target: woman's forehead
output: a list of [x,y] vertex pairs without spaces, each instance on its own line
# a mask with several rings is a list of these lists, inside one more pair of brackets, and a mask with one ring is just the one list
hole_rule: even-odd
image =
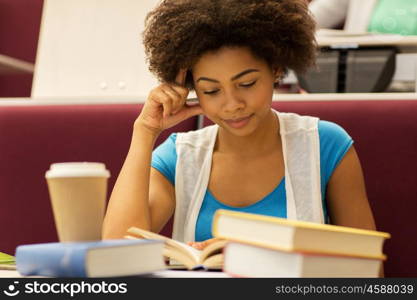
[[264,68],[267,64],[262,60],[253,55],[249,48],[243,47],[223,47],[217,50],[208,52],[203,54],[196,62],[193,67],[193,73],[210,72],[219,73],[218,69],[219,70],[227,70],[232,73],[240,70],[243,68]]

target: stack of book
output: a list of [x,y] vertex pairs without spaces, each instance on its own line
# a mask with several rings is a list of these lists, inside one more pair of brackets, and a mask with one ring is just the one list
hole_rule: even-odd
[[230,275],[238,277],[378,277],[381,271],[382,264],[386,257],[383,253],[383,242],[391,236],[387,233],[369,230],[364,230],[341,226],[313,223],[225,210],[218,210],[214,216],[213,225],[213,237],[229,240],[224,250],[224,263],[223,270]]

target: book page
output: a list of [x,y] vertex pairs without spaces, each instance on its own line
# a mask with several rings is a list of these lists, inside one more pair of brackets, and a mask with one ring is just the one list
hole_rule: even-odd
[[0,270],[15,270],[17,269],[15,264],[4,264],[0,263]]
[[211,256],[216,255],[222,253],[222,251],[227,242],[226,240],[219,240],[210,244],[204,249],[201,251],[200,262],[201,264],[205,264],[205,261]]
[[177,249],[166,246],[163,251],[163,253],[164,257],[169,258],[168,264],[168,268],[184,268],[184,267],[190,270],[194,268],[198,265],[198,261],[195,260],[192,256],[188,255],[185,253],[177,250]]
[[223,253],[217,253],[219,254],[212,255],[205,259],[203,265],[207,268],[205,269],[214,270],[220,270],[223,268],[224,262],[224,257]]
[[202,251],[194,248],[184,243],[177,241],[156,233],[145,230],[135,227],[131,227],[127,232],[147,239],[155,239],[164,241],[167,246],[169,250],[164,253],[172,255],[168,257],[174,258],[172,252],[176,251],[183,254],[181,255],[176,255],[176,259],[185,264],[186,263],[177,259],[185,256],[189,257],[189,262],[194,262],[194,264],[198,264],[200,260],[200,254]]

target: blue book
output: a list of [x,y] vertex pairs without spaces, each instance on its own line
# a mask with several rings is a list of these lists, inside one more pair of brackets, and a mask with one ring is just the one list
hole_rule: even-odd
[[54,277],[105,277],[132,276],[165,269],[165,264],[163,256],[163,252],[164,242],[160,241],[137,239],[139,240],[121,239],[117,240],[92,241],[82,242],[50,243],[21,245],[17,247],[15,257],[17,270],[21,275],[28,276],[32,275]]

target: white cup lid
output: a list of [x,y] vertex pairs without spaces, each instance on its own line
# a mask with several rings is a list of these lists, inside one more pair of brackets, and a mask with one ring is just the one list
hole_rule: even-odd
[[67,177],[110,177],[110,172],[106,169],[105,164],[96,162],[65,162],[63,163],[55,163],[51,164],[50,169],[46,172],[45,176],[46,178]]

